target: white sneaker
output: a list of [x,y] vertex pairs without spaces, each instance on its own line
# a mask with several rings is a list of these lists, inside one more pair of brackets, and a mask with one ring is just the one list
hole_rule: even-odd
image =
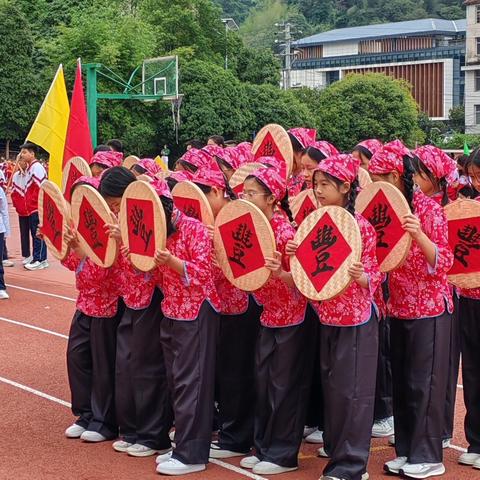
[[480,454],[474,453],[463,453],[458,459],[458,463],[464,465],[472,466],[476,463],[474,462],[480,461]]
[[132,443],[124,441],[125,440],[120,440],[113,442],[112,447],[115,451],[125,453],[123,452],[127,452],[127,449],[133,445]]
[[260,462],[259,458],[253,455],[252,456],[248,456],[243,458],[240,462],[240,466],[244,468],[251,469]]
[[393,460],[389,461],[384,464],[384,471],[389,472],[387,473],[399,474],[402,467],[404,467],[407,463],[407,457],[398,457]]
[[372,430],[372,437],[377,438],[381,438],[388,437],[394,434],[393,417],[389,417],[384,419],[376,421],[373,425]]
[[159,464],[168,461],[170,458],[171,460],[172,452],[172,451],[166,453],[160,454],[156,457],[156,463]]
[[445,474],[445,468],[443,463],[431,463],[413,464],[407,463],[400,469],[400,473],[408,477],[419,479],[423,479],[435,476],[439,476]]
[[[64,433],[67,438],[80,438],[83,433],[84,433],[86,429],[75,423],[74,423],[66,429]],[[0,293],[1,295],[1,290]]]
[[323,438],[323,431],[316,429],[315,431],[306,437],[305,436],[305,440],[307,443],[320,444],[324,443]]
[[326,452],[324,447],[320,447],[317,451],[318,456],[324,458],[329,458],[329,456]]
[[244,453],[232,451],[226,449],[222,449],[218,444],[217,442],[212,442],[210,448],[209,458],[223,459],[236,457],[243,456],[246,454]]
[[9,295],[6,290],[0,290],[0,299],[8,299],[10,298]]
[[49,264],[47,260],[40,262],[40,269],[44,269],[49,267]]
[[319,429],[316,427],[312,427],[306,426],[304,427],[303,436],[304,438],[308,436],[317,430]]
[[[321,475],[320,480],[343,480],[342,478],[330,476],[326,475],[328,476],[322,476]],[[363,474],[362,473],[361,480],[369,480],[369,475],[367,472]]]
[[480,469],[480,458],[478,459],[474,462],[472,466],[474,467],[472,468],[479,469]]
[[[127,454],[134,457],[146,457],[154,455],[158,453],[159,453],[159,451],[151,448],[150,447],[139,444],[132,444],[126,451]],[[169,449],[161,453],[166,453],[172,450],[170,449]]]
[[31,271],[41,269],[41,263],[43,262],[37,261],[34,262],[29,263],[25,265],[24,264],[24,268]]
[[108,440],[104,436],[99,433],[94,431],[89,431],[87,430],[82,433],[80,437],[82,441],[94,443],[102,442]]
[[393,435],[389,437],[388,442],[388,443],[390,446],[394,446],[395,444],[395,435]]
[[2,261],[3,267],[14,267],[14,265],[15,265],[13,261],[7,259]]
[[253,467],[253,473],[263,475],[263,474],[267,475],[271,475],[280,474],[297,470],[299,467],[285,467],[266,461],[262,461],[258,463]]
[[207,468],[205,464],[185,464],[174,458],[170,458],[170,459],[164,462],[157,465],[156,471],[161,474],[168,475],[183,475],[203,471]]
[[442,440],[442,449],[445,449],[450,447],[451,443],[451,439],[449,438],[450,439],[446,439]]
[[25,257],[22,261],[22,265],[24,265],[28,264],[33,260],[33,256],[28,256],[30,257]]

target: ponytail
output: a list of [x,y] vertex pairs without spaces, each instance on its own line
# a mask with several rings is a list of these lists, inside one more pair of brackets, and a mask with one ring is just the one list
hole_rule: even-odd
[[411,159],[406,154],[403,158],[403,163],[404,171],[402,176],[404,185],[405,195],[408,204],[412,212],[414,212],[413,196],[414,194],[414,185],[413,176],[415,172],[412,166]]
[[443,178],[439,180],[438,185],[442,192],[442,199],[441,204],[442,206],[446,206],[449,202],[448,191],[448,184],[445,177],[443,177]]
[[288,218],[290,222],[291,223],[295,222],[294,221],[293,215],[290,208],[289,203],[289,199],[288,192],[286,192],[285,195],[279,203],[280,208],[284,211]]
[[166,222],[167,232],[167,237],[169,237],[176,232],[176,228],[174,226],[172,220],[174,205],[173,199],[161,195],[160,198],[164,210]]

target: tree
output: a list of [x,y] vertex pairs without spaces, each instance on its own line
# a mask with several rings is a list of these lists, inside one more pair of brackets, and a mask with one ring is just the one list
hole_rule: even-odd
[[244,88],[246,93],[247,99],[246,109],[251,113],[250,122],[248,128],[249,135],[254,135],[261,128],[265,125],[271,123],[278,123],[287,129],[302,126],[311,126],[314,122],[314,118],[307,106],[298,100],[292,91],[285,91],[270,85],[257,85],[245,84]]
[[237,66],[236,71],[238,77],[241,81],[258,84],[269,84],[278,86],[280,81],[280,74],[281,66],[279,61],[275,58],[270,50],[266,49],[258,49],[242,47],[236,59]]
[[0,43],[0,137],[8,142],[12,140],[23,140],[26,136],[28,127],[36,115],[40,102],[32,59],[33,47],[33,42],[28,21],[11,0],[0,0],[0,35],[2,39]]
[[411,94],[407,83],[381,74],[354,74],[326,88],[322,93],[318,103],[318,109],[315,113],[319,138],[330,141],[342,150],[350,149],[361,140],[368,138],[378,138],[383,141],[387,141],[399,138],[411,145],[423,141],[424,135],[418,126],[418,107]]
[[459,105],[452,108],[449,112],[449,124],[450,128],[457,132],[461,133],[465,133],[465,110],[464,105]]

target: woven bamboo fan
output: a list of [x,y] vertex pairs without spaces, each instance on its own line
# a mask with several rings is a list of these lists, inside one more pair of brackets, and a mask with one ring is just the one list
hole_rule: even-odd
[[128,186],[123,195],[120,209],[119,218],[123,244],[129,248],[131,262],[138,269],[146,272],[155,268],[154,256],[157,249],[164,249],[166,242],[166,221],[162,203],[153,187],[146,182],[137,179]]
[[380,271],[389,272],[401,266],[409,253],[412,241],[410,234],[402,228],[402,217],[412,212],[403,194],[394,186],[386,182],[375,182],[365,186],[356,199],[356,210],[364,216],[375,228],[377,235],[377,247],[376,252]]
[[63,260],[67,255],[68,251],[68,247],[64,240],[64,236],[69,219],[68,208],[66,201],[57,185],[48,180],[43,182],[40,188],[38,205],[41,228],[41,232],[50,252],[59,260]]
[[130,170],[133,166],[139,162],[140,158],[134,155],[129,155],[131,156],[127,156],[123,161],[122,166]]
[[355,262],[361,261],[362,241],[360,231],[356,220],[344,207],[328,206],[319,208],[306,217],[295,235],[295,241],[298,245],[298,249],[290,262],[292,276],[297,287],[307,298],[318,301],[331,299],[341,294],[351,283],[352,279],[348,273],[348,268]]
[[230,179],[229,184],[233,191],[238,195],[243,191],[243,184],[247,176],[248,176],[258,169],[261,168],[267,168],[263,164],[259,163],[248,163],[243,165],[238,169],[235,172]]
[[176,207],[186,215],[200,220],[205,225],[213,225],[215,220],[214,219],[213,213],[207,198],[200,188],[192,182],[188,181],[184,181],[176,184],[172,191],[172,196]]
[[362,189],[364,188],[368,185],[372,183],[372,181],[368,171],[363,168],[359,168],[358,176],[359,184]]
[[271,272],[265,268],[265,257],[273,257],[276,248],[274,235],[269,222],[261,210],[251,203],[243,200],[236,200],[227,204],[218,214],[215,222],[214,243],[217,260],[220,267],[227,278],[234,286],[246,291],[253,291],[263,286],[269,280]]
[[255,160],[264,156],[272,156],[276,158],[285,165],[285,168],[280,172],[286,180],[290,175],[293,168],[293,149],[290,138],[286,130],[281,126],[277,124],[268,124],[259,131],[254,140],[252,146],[252,151]]
[[465,199],[460,199],[446,206],[445,211],[448,219],[449,243],[454,255],[454,262],[452,267],[448,274],[449,281],[456,286],[463,288],[476,288],[480,287],[480,201]]
[[66,200],[70,203],[71,199],[71,190],[76,180],[82,176],[91,176],[91,172],[90,168],[88,164],[82,157],[77,156],[70,159],[65,166],[63,171],[62,182],[62,191],[64,196]]
[[77,231],[80,244],[87,255],[95,264],[105,268],[112,266],[116,259],[118,251],[118,245],[116,240],[110,237],[106,230],[105,225],[113,222],[113,215],[104,199],[100,195],[94,188],[88,185],[80,185],[74,191],[71,205],[73,222]]
[[298,227],[308,215],[312,212],[318,208],[318,203],[312,189],[308,189],[301,192],[297,196],[290,198],[290,207],[295,222]]

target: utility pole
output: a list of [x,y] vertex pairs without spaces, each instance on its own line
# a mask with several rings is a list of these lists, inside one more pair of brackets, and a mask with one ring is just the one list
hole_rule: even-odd
[[292,29],[293,25],[288,22],[275,23],[275,26],[281,29],[279,33],[282,37],[281,40],[278,39],[274,41],[281,47],[283,47],[283,51],[278,55],[284,57],[283,82],[283,89],[288,90],[291,86],[291,74],[292,66],[296,52],[292,45],[293,40],[292,35]]
[[239,27],[238,26],[233,18],[222,18],[221,20],[222,22],[225,26],[225,48],[224,67],[226,71],[228,68],[228,32],[229,30],[234,31],[238,31]]

